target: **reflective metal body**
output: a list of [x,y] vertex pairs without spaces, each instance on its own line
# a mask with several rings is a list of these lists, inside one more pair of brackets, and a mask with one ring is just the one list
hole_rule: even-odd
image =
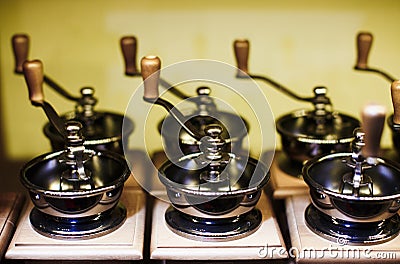
[[124,182],[128,179],[130,172],[124,158],[118,154],[111,152],[97,152],[93,150],[86,149],[83,154],[91,157],[84,161],[85,172],[90,175],[90,179],[86,181],[66,179],[71,167],[63,161],[66,150],[42,155],[28,162],[21,170],[20,179],[22,183],[28,190],[32,201],[35,207],[32,211],[30,216],[33,227],[40,233],[56,238],[84,238],[96,236],[110,232],[122,224],[126,216],[126,209],[118,204],[123,188]]
[[[256,160],[229,154],[230,160],[220,176],[222,180],[215,182],[205,181],[203,174],[209,169],[202,164],[202,153],[193,153],[185,156],[174,162],[168,161],[162,165],[159,171],[159,177],[162,183],[166,186],[169,198],[174,209],[170,209],[165,216],[168,225],[173,231],[190,238],[205,240],[229,240],[248,235],[259,227],[262,218],[260,212],[254,208],[260,197],[263,188],[269,180],[270,175],[264,165]],[[199,230],[203,230],[202,234]]]
[[276,122],[276,128],[281,137],[282,149],[292,161],[301,163],[305,161],[320,155],[336,152],[343,152],[350,151],[350,144],[353,139],[353,133],[354,129],[360,126],[359,121],[351,116],[334,112],[321,123],[317,122],[314,110],[299,110],[281,117]]
[[360,187],[356,189],[349,188],[348,181],[349,176],[357,176],[355,168],[351,166],[352,153],[335,153],[312,159],[305,163],[302,171],[305,182],[309,185],[312,202],[312,206],[305,213],[306,221],[311,230],[323,236],[332,240],[343,238],[351,244],[369,244],[378,243],[389,240],[396,236],[400,230],[400,219],[397,214],[400,207],[400,169],[397,163],[381,158],[375,158],[375,164],[365,166],[362,170],[363,177],[360,183]]
[[[93,116],[86,118],[81,114],[72,111],[61,116],[64,122],[71,121],[78,121],[82,123],[83,127],[82,133],[85,138],[85,142],[84,145],[89,148],[99,151],[109,150],[123,155],[124,148],[128,141],[128,138],[134,129],[134,124],[130,119],[116,113],[108,112],[95,112]],[[58,151],[64,149],[65,145],[65,140],[53,126],[49,122],[44,126],[43,131],[47,138],[50,140],[53,151]]]
[[169,115],[158,124],[158,129],[163,139],[164,150],[169,157],[179,157],[187,154],[200,152],[200,139],[205,136],[205,128],[210,125],[218,125],[222,127],[222,132],[221,136],[225,141],[224,151],[237,153],[241,151],[243,140],[248,134],[249,126],[245,120],[240,116],[234,113],[230,113],[218,110],[216,105],[215,98],[209,96],[211,92],[210,88],[202,86],[196,89],[197,96],[190,97],[185,100],[195,104],[197,106],[193,110],[186,113],[179,113],[179,116],[173,113],[178,111],[172,104],[160,98],[153,102],[154,103],[161,105],[169,111]]
[[[212,117],[208,115],[204,115],[200,112],[196,112],[188,115],[188,122],[190,122],[194,125],[201,136],[205,135],[203,132],[208,125],[217,124],[221,125],[223,128],[222,136],[226,142],[224,151],[238,153],[242,148],[243,139],[247,136],[248,132],[249,126],[244,119],[237,115],[225,112],[212,112]],[[192,153],[196,153],[200,151],[199,147],[200,141],[197,140],[190,136],[172,116],[168,115],[165,119],[160,122],[158,127],[159,131],[162,136],[165,151],[172,154],[171,156],[177,156],[178,153],[183,153],[184,155]]]

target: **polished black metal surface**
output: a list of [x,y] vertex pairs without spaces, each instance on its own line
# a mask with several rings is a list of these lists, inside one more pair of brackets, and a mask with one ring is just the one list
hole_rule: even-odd
[[[159,177],[161,181],[167,188],[169,197],[172,203],[181,208],[185,206],[192,206],[211,215],[226,214],[237,208],[241,204],[251,205],[250,208],[256,204],[259,197],[257,193],[261,191],[268,181],[271,176],[263,164],[251,158],[244,158],[231,154],[231,160],[223,172],[225,179],[220,182],[215,183],[211,183],[204,180],[201,175],[208,170],[207,166],[202,166],[199,160],[201,153],[194,153],[186,156],[174,162],[168,161],[159,169]],[[224,206],[218,206],[221,202]]]
[[30,222],[35,231],[45,236],[56,239],[89,239],[107,234],[119,228],[124,222],[126,218],[126,208],[119,202],[115,207],[101,213],[94,215],[80,218],[72,216],[68,217],[57,217],[50,215],[44,213],[35,208],[33,208],[30,214]]
[[185,214],[170,206],[165,213],[165,219],[168,226],[173,232],[185,237],[203,241],[212,241],[221,240],[226,241],[240,238],[248,235],[256,231],[260,226],[262,219],[262,215],[259,209],[254,209],[244,214],[232,217],[224,218],[215,218],[215,219],[196,217]]
[[[225,151],[237,153],[242,147],[243,140],[248,133],[249,126],[243,118],[234,114],[223,112],[213,112],[212,116],[204,115],[197,113],[193,113],[186,116],[187,122],[192,124],[196,129],[201,137],[205,136],[203,131],[208,125],[217,124],[223,127],[222,137],[226,140]],[[159,123],[158,129],[164,140],[164,148],[169,156],[175,156],[179,153],[187,154],[199,152],[200,151],[199,146],[200,142],[187,133],[175,119],[169,115]]]
[[113,152],[103,152],[99,153],[92,150],[85,150],[85,154],[95,154],[90,159],[85,162],[85,169],[91,172],[91,179],[87,181],[71,181],[63,177],[63,173],[70,170],[68,164],[59,163],[64,151],[41,155],[27,163],[21,170],[21,183],[29,190],[32,201],[36,207],[47,214],[66,217],[71,214],[80,215],[96,214],[111,208],[117,203],[122,191],[124,183],[131,174],[123,157]]
[[[89,117],[85,117],[81,114],[74,112],[70,112],[65,114],[61,117],[64,122],[71,121],[78,121],[82,123],[83,127],[82,133],[85,138],[85,142],[84,144],[86,147],[100,151],[108,150],[123,154],[124,148],[127,148],[123,144],[127,145],[128,139],[134,129],[134,125],[132,121],[120,114],[109,112],[95,112],[94,116]],[[54,151],[62,150],[65,146],[65,139],[49,122],[43,127],[43,132],[50,141]]]
[[400,219],[398,214],[400,193],[400,168],[397,163],[383,158],[375,157],[369,159],[362,156],[356,144],[353,144],[353,153],[336,153],[314,158],[305,163],[302,171],[305,182],[309,185],[312,202],[305,213],[307,224],[311,230],[325,238],[332,240],[344,239],[352,244],[371,244],[384,242],[393,238],[400,232]]
[[335,218],[323,213],[311,204],[306,208],[305,215],[305,220],[308,228],[318,235],[326,239],[336,242],[342,246],[347,245],[371,245],[386,242],[396,237],[400,230],[400,217],[397,213],[390,218],[382,221],[365,223],[354,221],[345,221]]
[[111,151],[98,152],[94,150],[85,148],[81,132],[82,126],[79,122],[69,121],[61,132],[65,132],[66,150],[44,154],[28,162],[21,170],[20,179],[23,185],[28,189],[31,200],[35,206],[30,215],[30,221],[35,230],[44,235],[54,238],[89,238],[103,235],[119,227],[126,217],[126,210],[122,205],[118,205],[123,189],[124,183],[130,175],[127,163],[123,156]]
[[353,130],[361,125],[358,120],[348,115],[333,112],[324,118],[322,123],[317,120],[314,111],[300,110],[280,117],[276,122],[276,128],[281,137],[282,150],[287,154],[289,158],[296,162],[303,162],[317,156],[334,152],[345,152],[350,151],[350,144],[353,139]]
[[200,141],[200,148],[203,152],[188,154],[179,159],[165,162],[159,169],[159,179],[166,186],[168,197],[174,207],[166,212],[166,220],[168,225],[173,231],[186,237],[202,240],[224,239],[231,240],[250,234],[260,223],[261,216],[254,219],[255,206],[260,198],[262,190],[270,178],[270,174],[264,164],[252,158],[224,152],[225,141],[222,137],[222,127],[216,124],[207,126],[204,137]]
[[225,151],[236,153],[242,149],[243,139],[248,135],[249,125],[244,118],[236,114],[218,110],[214,98],[210,96],[211,89],[207,87],[198,87],[196,96],[185,99],[197,105],[191,112],[177,115],[173,114],[178,110],[171,105],[167,106],[168,102],[159,98],[154,102],[167,108],[170,114],[158,124],[159,131],[162,136],[164,144],[164,150],[168,156],[173,157],[199,152],[200,139],[205,136],[205,128],[210,125],[218,125],[222,127],[221,137],[225,140]]

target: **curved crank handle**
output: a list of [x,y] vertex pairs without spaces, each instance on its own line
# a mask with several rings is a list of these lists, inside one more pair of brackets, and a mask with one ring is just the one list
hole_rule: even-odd
[[32,105],[42,107],[51,124],[55,127],[60,134],[64,136],[66,135],[65,130],[65,126],[63,121],[51,105],[45,101],[43,90],[43,80],[44,76],[43,71],[43,63],[39,60],[33,60],[31,61],[25,61],[23,64],[23,71],[26,83],[27,83],[29,94],[29,98],[32,104]]

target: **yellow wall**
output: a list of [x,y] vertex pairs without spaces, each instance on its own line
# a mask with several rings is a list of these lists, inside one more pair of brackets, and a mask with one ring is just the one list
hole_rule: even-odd
[[[120,36],[132,33],[139,38],[138,57],[153,54],[160,56],[164,66],[185,60],[203,58],[234,64],[232,43],[235,38],[246,37],[251,41],[250,70],[255,73],[267,74],[276,80],[294,89],[299,94],[310,95],[313,87],[319,85],[327,86],[335,109],[359,117],[359,111],[366,102],[374,101],[387,106],[388,111],[392,112],[389,85],[385,80],[372,74],[356,72],[352,69],[355,61],[355,36],[359,30],[371,31],[375,37],[369,64],[382,67],[397,77],[400,73],[400,66],[397,62],[400,58],[400,36],[399,32],[400,2],[392,0],[366,1],[291,1],[287,0],[273,1],[212,1],[208,0],[198,1],[126,1],[88,0],[83,1],[25,0],[0,0],[0,85],[3,123],[1,127],[5,135],[5,149],[8,156],[15,159],[30,158],[49,150],[49,145],[40,128],[46,121],[42,110],[32,107],[28,101],[26,85],[22,77],[13,74],[14,65],[10,38],[15,33],[27,33],[31,36],[30,58],[38,58],[44,62],[45,72],[75,94],[81,87],[89,85],[95,87],[99,103],[98,108],[124,112],[131,95],[141,83],[140,79],[127,78],[123,74],[123,63],[119,45]],[[274,115],[278,116],[308,105],[293,101],[264,84],[260,84],[270,102]],[[46,88],[46,98],[62,113],[72,109],[73,105]],[[137,106],[138,111],[134,123],[143,124],[142,103]],[[136,138],[143,137],[143,128],[137,127],[131,138],[134,147]],[[385,126],[383,142],[385,146],[391,146],[389,128]]]

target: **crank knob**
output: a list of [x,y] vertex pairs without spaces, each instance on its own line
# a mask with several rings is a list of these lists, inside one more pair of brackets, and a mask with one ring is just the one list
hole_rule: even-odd
[[248,74],[248,68],[249,48],[249,41],[245,39],[238,39],[234,41],[234,52],[238,69],[237,76],[240,77],[246,77]]
[[142,58],[141,63],[141,72],[144,83],[144,99],[151,100],[156,100],[159,96],[159,82],[160,76],[161,60],[156,56],[147,56]]
[[125,74],[129,76],[139,75],[139,71],[137,69],[136,63],[137,47],[137,40],[135,36],[125,36],[120,39],[120,43],[121,49],[123,55],[125,66]]

